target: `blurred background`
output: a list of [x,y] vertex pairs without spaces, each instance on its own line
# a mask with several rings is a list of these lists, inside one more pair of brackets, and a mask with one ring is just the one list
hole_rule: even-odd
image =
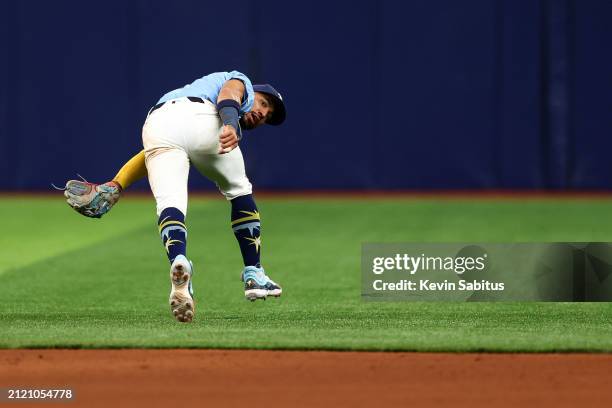
[[[263,127],[245,135],[242,143],[249,175],[257,190],[459,190],[463,189],[600,190],[610,189],[612,134],[612,0],[452,0],[310,1],[304,2],[236,0],[230,3],[196,0],[65,1],[0,0],[0,171],[0,189],[12,191],[47,191],[51,182],[61,184],[77,172],[98,183],[110,179],[126,160],[141,149],[141,128],[148,110],[161,95],[214,71],[240,70],[257,83],[270,82],[284,95],[289,117],[283,127]],[[191,187],[206,189],[215,188],[200,176],[192,173]],[[134,187],[147,190],[147,183],[143,180]]]

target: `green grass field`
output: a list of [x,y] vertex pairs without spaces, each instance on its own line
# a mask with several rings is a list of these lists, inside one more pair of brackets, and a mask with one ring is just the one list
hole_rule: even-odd
[[612,303],[385,303],[363,302],[360,298],[360,250],[362,242],[429,242],[612,241],[612,200],[566,199],[487,200],[384,199],[259,199],[263,225],[263,262],[269,275],[284,286],[283,298],[252,303],[244,300],[239,274],[242,266],[238,249],[229,225],[229,206],[223,199],[198,197],[190,201],[188,255],[195,264],[196,317],[192,325],[175,322],[166,303],[169,291],[168,264],[157,233],[153,199],[125,197],[103,220],[90,220],[76,214],[58,198],[0,198],[0,212],[3,216],[3,232],[0,238],[0,348],[37,347],[169,347],[458,351],[612,351]]

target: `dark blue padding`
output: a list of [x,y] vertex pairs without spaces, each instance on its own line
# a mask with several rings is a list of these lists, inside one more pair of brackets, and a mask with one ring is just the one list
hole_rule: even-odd
[[[253,83],[273,83],[291,109],[287,121],[278,127],[264,126],[245,134],[241,144],[248,175],[256,189],[470,189],[610,188],[612,136],[612,55],[608,50],[612,39],[612,1],[571,2],[464,0],[333,2],[320,0],[292,3],[270,0],[264,9],[254,1],[238,0],[232,3],[231,30],[227,29],[227,4],[189,0],[177,2],[143,2],[112,0],[100,4],[73,0],[35,3],[7,0],[0,3],[0,132],[0,190],[45,189],[79,173],[96,182],[110,179],[126,160],[142,148],[141,129],[148,111],[163,94],[210,72],[235,69],[247,74]],[[552,88],[568,91],[563,109],[550,112]],[[193,174],[189,186],[215,190],[214,184]],[[557,63],[566,64],[562,83],[550,78]],[[131,188],[149,189],[145,180]],[[565,18],[562,23],[550,25],[555,16]]]

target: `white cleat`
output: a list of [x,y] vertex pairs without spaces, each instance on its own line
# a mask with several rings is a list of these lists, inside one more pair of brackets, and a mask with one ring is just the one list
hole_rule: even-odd
[[177,320],[181,322],[191,322],[193,318],[195,310],[195,303],[193,297],[192,283],[191,281],[193,266],[191,262],[183,255],[178,255],[174,260],[170,269],[171,291],[169,301],[172,313]]
[[246,266],[241,275],[241,279],[244,283],[244,291],[246,300],[254,301],[260,299],[265,300],[268,296],[275,297],[280,297],[282,293],[282,288],[268,277],[265,273],[263,268],[258,268],[254,266]]

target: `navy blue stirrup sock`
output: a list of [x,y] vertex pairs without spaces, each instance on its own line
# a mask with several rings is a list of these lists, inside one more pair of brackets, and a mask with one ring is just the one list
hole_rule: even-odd
[[182,255],[186,256],[187,230],[184,222],[185,218],[184,214],[179,209],[172,207],[170,207],[163,210],[160,215],[158,222],[159,232],[169,260],[171,264],[177,255]]
[[261,231],[260,216],[252,195],[241,196],[231,200],[232,207],[231,218],[231,223],[234,234],[239,244],[245,266],[253,266],[260,267],[260,256],[261,240],[260,235]]

